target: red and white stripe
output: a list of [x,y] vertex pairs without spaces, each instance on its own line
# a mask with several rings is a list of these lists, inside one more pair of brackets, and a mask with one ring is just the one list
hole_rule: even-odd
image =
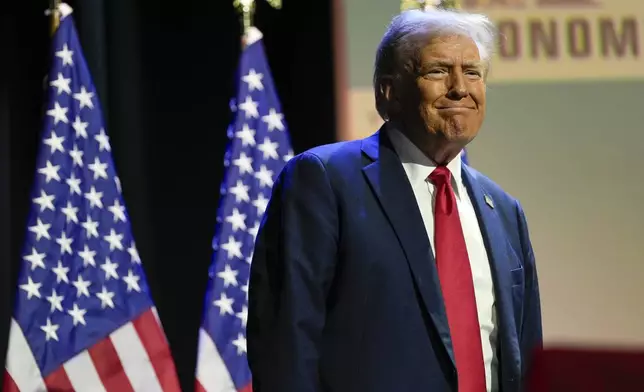
[[180,392],[178,379],[167,341],[154,307],[114,332],[98,343],[67,361],[58,369],[46,377],[42,377],[32,352],[18,323],[12,319],[3,391],[9,392],[79,391],[114,392],[144,391],[155,392]]
[[252,385],[250,384],[242,388],[238,391],[235,387],[229,372],[214,342],[208,333],[200,327],[195,390],[197,392],[252,392]]

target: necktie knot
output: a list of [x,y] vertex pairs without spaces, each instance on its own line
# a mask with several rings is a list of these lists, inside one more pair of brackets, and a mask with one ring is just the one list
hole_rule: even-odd
[[429,179],[438,187],[440,187],[447,184],[451,184],[451,173],[449,169],[445,166],[439,166],[429,175]]
[[437,194],[435,208],[445,213],[450,214],[454,211],[456,202],[455,195],[451,183],[451,171],[445,166],[439,166],[430,174],[429,178],[433,183],[435,185]]

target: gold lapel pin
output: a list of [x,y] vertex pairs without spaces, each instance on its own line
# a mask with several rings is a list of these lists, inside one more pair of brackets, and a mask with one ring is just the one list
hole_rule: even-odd
[[490,196],[486,194],[485,196],[484,194],[484,199],[486,203],[490,208],[494,209],[494,205],[493,201]]

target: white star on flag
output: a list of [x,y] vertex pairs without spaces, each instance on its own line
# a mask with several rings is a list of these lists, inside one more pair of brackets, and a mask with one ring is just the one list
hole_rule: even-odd
[[243,144],[243,146],[254,146],[256,142],[255,137],[255,130],[251,129],[248,125],[249,124],[243,124],[242,128],[241,130],[236,132],[235,136],[241,140]]
[[282,123],[283,118],[283,114],[276,112],[274,108],[269,109],[269,114],[262,117],[262,120],[267,124],[269,133],[275,129],[282,131],[285,129],[283,122]]
[[247,118],[255,118],[259,117],[258,106],[258,102],[253,101],[250,95],[248,96],[247,96],[245,101],[239,105],[239,108],[245,112],[246,119]]
[[44,139],[44,143],[50,147],[50,154],[54,155],[54,152],[59,151],[63,154],[65,152],[63,144],[65,137],[61,136],[59,137],[53,129],[49,138]]
[[246,75],[242,77],[242,80],[248,84],[249,91],[259,90],[263,90],[263,86],[262,82],[263,74],[258,74],[252,67]]
[[69,49],[66,43],[62,45],[64,47],[60,50],[55,52],[55,56],[61,59],[62,61],[62,65],[65,66],[70,66],[74,65],[73,58],[73,51],[69,50]]
[[71,79],[67,78],[64,77],[62,73],[59,72],[56,80],[54,80],[50,82],[50,86],[58,88],[57,89],[57,94],[59,95],[63,93],[64,92],[68,94],[72,94],[71,93],[70,85]]
[[81,86],[80,91],[80,92],[73,94],[73,98],[78,101],[79,105],[79,109],[82,109],[86,107],[93,110],[94,106],[92,100],[94,96],[94,92],[88,92],[85,87],[86,86]]
[[73,127],[76,133],[77,138],[81,137],[85,139],[87,138],[87,128],[89,124],[88,122],[84,122],[82,121],[80,116],[76,116],[74,122],[72,123],[72,127]]
[[53,117],[54,121],[54,125],[56,125],[60,122],[64,123],[68,123],[69,121],[67,117],[68,108],[64,107],[61,107],[57,100],[54,104],[54,108],[51,109],[47,111],[47,115]]

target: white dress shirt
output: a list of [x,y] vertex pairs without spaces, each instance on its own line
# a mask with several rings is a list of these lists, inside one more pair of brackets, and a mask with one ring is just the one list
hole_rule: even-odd
[[[476,214],[461,175],[461,158],[460,154],[446,165],[452,175],[452,184],[457,200],[457,205],[471,267],[479,321],[485,369],[487,391],[494,392],[498,390],[497,358],[496,351],[497,334],[494,289],[490,266],[486,250]],[[388,127],[388,134],[405,170],[417,201],[430,243],[435,255],[434,236],[434,198],[435,188],[428,177],[438,165],[425,155],[405,136],[393,127]]]

